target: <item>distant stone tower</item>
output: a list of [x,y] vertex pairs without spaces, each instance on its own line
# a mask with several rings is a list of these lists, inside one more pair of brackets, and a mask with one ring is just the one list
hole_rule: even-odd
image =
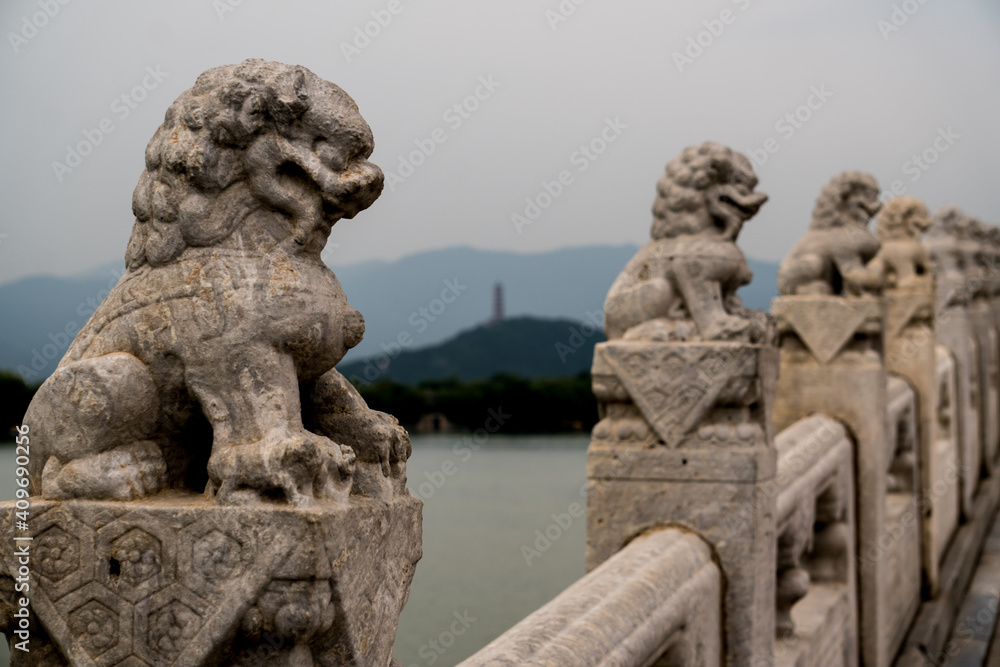
[[488,324],[492,324],[504,320],[504,296],[502,283],[497,282],[494,286],[493,299],[493,312]]

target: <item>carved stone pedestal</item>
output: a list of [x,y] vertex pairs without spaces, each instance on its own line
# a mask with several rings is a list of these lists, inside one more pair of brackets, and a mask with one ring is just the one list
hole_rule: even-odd
[[1000,349],[998,345],[998,331],[995,324],[991,303],[985,289],[978,293],[968,309],[978,351],[978,359],[980,386],[980,413],[981,417],[980,432],[984,473],[993,474],[998,468],[997,454],[1000,437],[1000,378],[997,373],[1000,368]]
[[924,241],[935,260],[936,296],[936,330],[939,343],[951,351],[955,364],[958,412],[957,423],[960,446],[962,475],[961,486],[962,514],[967,520],[974,513],[974,500],[983,463],[982,394],[983,381],[980,357],[980,343],[971,311],[973,301],[982,284],[974,258],[969,256],[968,245],[964,239],[968,232],[968,219],[955,208],[946,207],[935,214],[935,223]]
[[[129,502],[31,500],[27,530],[17,530],[13,503],[0,505],[1,613],[16,629],[21,596],[30,599],[27,652],[13,650],[12,665],[19,667],[93,667],[366,665],[388,667],[397,624],[420,554],[421,502],[409,495],[380,500],[352,496],[349,503],[320,502],[308,509],[276,505],[223,507],[195,494],[169,493],[145,500]],[[29,593],[15,592],[19,569],[27,561]]]
[[963,516],[967,517],[971,515],[982,462],[982,448],[980,422],[981,391],[978,343],[973,334],[973,326],[964,304],[952,304],[937,312],[937,332],[939,342],[951,352],[954,358],[956,370],[957,402],[959,409],[958,420],[962,475],[962,486],[961,495]]
[[616,341],[597,345],[593,370],[595,392],[601,404],[602,420],[596,425],[588,455],[587,568],[594,568],[647,528],[674,524],[697,532],[715,547],[727,582],[725,601],[727,664],[751,664],[752,657],[772,654],[774,637],[776,544],[773,482],[776,460],[769,415],[777,366],[774,347],[722,342],[702,343],[672,343]]
[[938,377],[938,354],[948,354],[937,349],[934,318],[935,300],[933,285],[929,280],[923,289],[889,290],[886,294],[886,363],[888,372],[899,374],[912,385],[918,397],[920,484],[923,560],[929,596],[936,596],[938,589],[940,560],[959,519],[960,493],[959,475],[960,463],[956,438],[951,437],[954,408],[950,388],[938,386],[943,381],[946,385],[948,379]]
[[860,624],[863,663],[870,666],[889,665],[920,600],[920,540],[919,517],[912,493],[889,493],[889,478],[896,466],[888,421],[887,376],[884,358],[885,309],[880,297],[786,296],[772,301],[772,310],[778,321],[781,366],[774,411],[775,428],[780,430],[809,415],[823,413],[840,421],[848,427],[856,442]]

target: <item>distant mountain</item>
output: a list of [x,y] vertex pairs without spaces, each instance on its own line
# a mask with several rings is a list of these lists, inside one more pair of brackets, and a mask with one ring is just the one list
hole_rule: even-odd
[[366,359],[338,365],[338,370],[348,378],[368,383],[383,379],[389,379],[405,384],[415,384],[423,380],[435,380],[453,377],[466,381],[485,379],[499,373],[507,373],[526,378],[551,378],[571,376],[590,369],[595,344],[605,340],[599,324],[561,319],[541,319],[530,317],[518,317],[478,326],[437,345],[410,351],[399,348]]
[[[638,248],[633,245],[580,247],[528,254],[457,247],[419,253],[391,262],[370,262],[334,267],[352,304],[366,316],[366,339],[344,359],[348,363],[392,349],[402,341],[408,350],[429,347],[487,320],[491,315],[494,283],[503,284],[507,317],[530,316],[582,321],[600,310],[611,283]],[[31,277],[0,285],[0,367],[19,372],[29,382],[40,382],[53,371],[69,342],[121,274],[122,264],[111,264],[68,279],[48,276]],[[776,264],[749,260],[756,280],[741,292],[748,307],[766,308],[776,292]]]
[[124,264],[107,266],[70,278],[43,276],[28,277],[0,286],[0,368],[16,372],[28,383],[39,383],[52,373],[73,339],[123,273]]
[[637,250],[635,245],[570,248],[541,253],[526,254],[458,247],[419,253],[391,263],[375,262],[343,267],[333,266],[345,289],[349,302],[362,312],[366,320],[365,340],[348,354],[347,361],[375,355],[402,339],[411,340],[410,349],[425,347],[445,340],[491,318],[494,284],[502,283],[507,317],[531,316],[581,321],[587,319],[587,313],[601,310],[608,289],[621,269]]

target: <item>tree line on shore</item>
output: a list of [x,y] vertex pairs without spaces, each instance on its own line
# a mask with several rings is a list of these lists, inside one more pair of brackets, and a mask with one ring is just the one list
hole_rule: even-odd
[[38,385],[27,385],[19,375],[0,370],[0,441],[14,438],[12,430],[14,426],[19,425],[36,390]]
[[406,427],[421,425],[421,420],[430,415],[443,415],[451,426],[468,432],[481,428],[492,412],[501,409],[512,417],[503,424],[503,433],[553,433],[591,430],[597,420],[597,406],[592,392],[590,372],[583,372],[570,377],[539,379],[528,379],[508,374],[498,374],[484,380],[465,381],[454,378],[421,382],[415,385],[405,385],[388,379],[357,387],[371,408],[392,414]]
[[[483,426],[492,411],[501,410],[512,417],[503,424],[504,433],[552,433],[590,430],[597,421],[596,403],[592,393],[590,373],[584,372],[571,377],[540,379],[530,379],[508,374],[499,374],[484,380],[465,381],[455,378],[419,382],[414,385],[385,380],[357,386],[371,408],[395,415],[404,426],[415,427],[427,416],[444,417],[450,426],[462,430],[473,431]],[[19,425],[38,385],[28,385],[16,374],[0,371],[0,440],[8,440],[14,426]]]

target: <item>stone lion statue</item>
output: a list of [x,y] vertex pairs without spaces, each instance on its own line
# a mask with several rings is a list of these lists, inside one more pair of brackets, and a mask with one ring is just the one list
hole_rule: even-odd
[[933,215],[931,225],[925,237],[925,242],[933,259],[938,282],[936,290],[939,310],[951,306],[965,304],[974,294],[976,266],[974,262],[970,262],[970,245],[976,245],[974,241],[970,242],[976,222],[956,206],[951,204],[940,207]]
[[667,164],[665,173],[658,182],[650,241],[630,260],[612,286],[605,302],[605,326],[607,339],[674,340],[743,340],[757,343],[766,329],[765,316],[745,309],[735,291],[753,277],[745,258],[735,242],[745,221],[754,216],[768,197],[754,190],[758,182],[748,158],[739,153],[710,141],[687,149]]
[[364,336],[364,318],[347,303],[342,287],[319,256],[335,223],[367,209],[382,192],[383,172],[369,161],[374,137],[354,102],[344,91],[302,67],[249,59],[242,64],[209,69],[172,104],[147,147],[144,168],[133,196],[134,225],[126,256],[127,271],[72,344],[56,371],[41,387],[24,417],[33,435],[32,488],[51,498],[134,499],[172,488],[204,489],[223,505],[270,500],[308,506],[314,498],[345,498],[347,493],[392,493],[403,489],[409,438],[391,416],[369,410],[360,395],[333,367]]
[[877,235],[882,246],[868,267],[884,276],[885,288],[905,289],[928,284],[932,277],[933,266],[930,253],[921,241],[921,236],[932,226],[927,207],[919,200],[910,196],[900,196],[889,201],[879,212],[877,223]]
[[816,201],[809,230],[779,266],[778,283],[780,295],[859,295],[880,292],[882,287],[881,273],[868,265],[880,248],[879,240],[868,230],[869,221],[881,208],[878,184],[872,176],[860,172],[848,171],[835,176],[824,187]]

